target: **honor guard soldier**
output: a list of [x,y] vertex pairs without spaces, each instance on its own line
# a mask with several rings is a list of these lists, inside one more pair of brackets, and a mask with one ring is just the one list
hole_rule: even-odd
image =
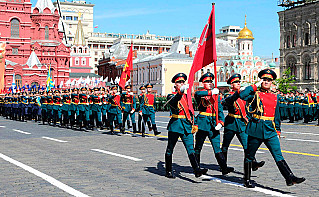
[[53,94],[52,90],[49,90],[48,93],[47,100],[48,104],[47,107],[47,111],[48,123],[50,126],[53,120],[53,103],[54,105],[53,99],[53,95],[51,94]]
[[139,89],[141,90],[141,94],[139,94],[138,98],[139,102],[138,113],[138,127],[139,133],[142,133],[142,137],[145,137],[145,124],[147,123],[150,132],[151,131],[152,131],[151,123],[149,119],[148,119],[146,123],[144,123],[143,118],[143,114],[142,112],[145,105],[143,104],[145,103],[144,100],[146,92],[146,89],[144,85],[142,85]]
[[[270,91],[272,81],[276,79],[276,74],[273,70],[265,69],[258,73],[258,77],[263,80],[255,85],[247,86],[240,94],[240,98],[248,102],[247,108],[250,118],[246,128],[246,132],[248,135],[248,144],[244,164],[244,186],[250,188],[254,187],[250,179],[251,175],[252,162],[255,158],[256,153],[261,144],[264,143],[271,153],[281,173],[286,180],[288,186],[305,181],[305,178],[299,178],[294,175],[287,164],[282,155],[280,146],[279,137],[281,132],[280,123],[281,125],[278,102],[278,96]],[[258,86],[262,86],[258,91]]]
[[[161,132],[158,131],[156,126],[155,119],[155,113],[156,109],[154,108],[155,96],[152,94],[151,94],[153,86],[152,84],[146,84],[145,87],[147,91],[146,94],[142,95],[142,99],[141,97],[142,103],[141,101],[142,109],[142,114],[144,122],[145,123],[150,119],[152,124],[152,128],[154,132],[154,135],[159,135]],[[145,128],[143,131],[142,129],[142,134],[145,133]]]
[[78,124],[76,120],[78,120],[79,112],[78,114],[78,109],[79,97],[78,90],[76,89],[72,89],[71,98],[71,105],[69,106],[70,114],[70,118],[69,118],[71,129],[73,129],[76,124]]
[[87,93],[87,89],[84,87],[82,87],[79,95],[79,99],[78,108],[77,108],[79,112],[78,125],[81,131],[83,129],[83,125],[86,131],[88,131],[89,127],[89,102]]
[[44,91],[43,92],[40,98],[41,98],[41,108],[42,124],[44,125],[48,118],[46,117],[48,116],[47,109],[48,102],[47,99],[47,93],[48,92]]
[[[226,163],[227,163],[227,152],[230,144],[235,134],[243,147],[245,153],[247,150],[247,140],[248,136],[245,132],[246,128],[246,124],[248,123],[248,118],[246,112],[246,102],[239,98],[239,96],[241,85],[241,74],[234,74],[227,80],[227,84],[230,84],[232,90],[229,93],[221,103],[228,108],[228,114],[225,119],[223,140],[222,149]],[[258,163],[254,158],[252,165],[253,172],[254,171],[261,167],[265,164],[264,160]]]
[[63,105],[61,106],[62,116],[61,127],[68,127],[70,121],[71,113],[70,107],[71,105],[71,97],[69,93],[69,91],[70,90],[67,89],[63,90],[62,101]]
[[[196,118],[195,125],[198,126],[198,131],[196,134],[195,152],[197,157],[198,163],[200,163],[200,153],[205,140],[208,135],[208,137],[214,150],[215,156],[218,163],[221,169],[223,175],[227,174],[234,171],[234,168],[228,167],[223,153],[220,147],[220,134],[219,130],[221,129],[224,124],[224,119],[223,108],[220,101],[219,96],[218,99],[218,114],[216,114],[215,108],[215,99],[213,95],[218,95],[219,91],[216,87],[212,90],[214,75],[211,73],[206,73],[200,78],[200,82],[203,84],[204,90],[199,91],[195,92],[195,97],[198,107],[199,113]],[[216,115],[218,116],[218,121],[216,124]]]
[[62,100],[60,95],[60,91],[59,90],[55,90],[54,92],[53,101],[54,102],[53,107],[53,126],[56,126],[57,121],[59,121],[61,125],[61,120],[60,121],[61,115],[61,109],[62,103],[61,99]]
[[131,87],[130,85],[126,85],[125,88],[126,92],[123,92],[121,97],[123,113],[123,128],[125,128],[125,123],[129,116],[131,120],[133,128],[133,133],[137,133],[135,117],[136,103],[136,99],[132,91],[131,92]]
[[108,101],[110,104],[110,106],[108,116],[109,121],[110,125],[110,130],[112,135],[114,135],[113,123],[115,119],[115,117],[118,121],[120,132],[124,134],[125,132],[125,130],[123,126],[122,125],[122,112],[121,114],[122,108],[120,103],[121,101],[121,96],[119,92],[117,91],[118,89],[118,85],[117,87],[116,85],[111,88],[111,93],[109,96]]
[[168,133],[168,142],[166,151],[165,155],[165,159],[166,177],[169,178],[175,178],[175,177],[172,171],[172,156],[174,148],[179,138],[182,140],[185,147],[192,167],[194,171],[196,177],[200,177],[202,175],[207,173],[207,169],[201,169],[195,155],[194,146],[193,136],[192,132],[194,121],[194,117],[188,107],[186,94],[184,94],[188,87],[189,86],[184,84],[188,77],[183,73],[177,73],[172,79],[172,83],[176,83],[175,84],[176,93],[170,94],[167,96],[169,107],[170,105],[171,118],[169,122],[167,127]]
[[289,95],[288,93],[286,98],[287,102],[287,106],[288,112],[289,122],[287,123],[294,123],[294,109],[295,99],[293,94],[292,91]]
[[102,130],[104,129],[103,126],[101,117],[102,103],[102,96],[100,95],[99,94],[100,89],[96,87],[95,89],[94,87],[94,92],[92,96],[91,97],[92,102],[91,106],[92,116],[92,126],[94,126],[94,119],[96,123],[96,127],[98,127]]
[[101,99],[102,105],[101,109],[102,115],[102,122],[103,126],[107,128],[108,130],[109,128],[109,123],[107,119],[107,112],[109,108],[108,99],[107,100],[109,92],[107,91],[105,87],[102,87],[102,92],[101,97],[102,95]]

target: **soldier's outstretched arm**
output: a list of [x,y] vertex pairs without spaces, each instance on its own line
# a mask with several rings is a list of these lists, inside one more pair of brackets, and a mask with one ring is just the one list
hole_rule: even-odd
[[254,83],[254,85],[249,86],[245,88],[245,91],[244,89],[241,93],[240,91],[239,97],[243,100],[247,101],[251,101],[254,97],[256,90],[257,92],[257,87]]

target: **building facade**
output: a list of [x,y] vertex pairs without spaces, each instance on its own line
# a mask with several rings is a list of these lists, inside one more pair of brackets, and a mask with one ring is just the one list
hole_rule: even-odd
[[239,26],[225,26],[220,29],[218,34],[216,34],[216,38],[221,39],[226,41],[233,47],[237,47],[237,40],[238,34],[242,28]]
[[54,81],[58,84],[62,81],[68,80],[69,75],[70,48],[62,43],[63,33],[59,19],[58,9],[57,11],[50,0],[38,0],[34,8],[31,8],[30,0],[18,1],[5,0],[7,1],[0,1],[0,29],[1,33],[0,42],[6,42],[6,49],[5,86],[7,87],[11,86],[14,73],[16,77],[16,84],[32,84],[41,86],[46,84],[43,79],[47,77],[48,68],[51,68],[51,74]]
[[298,4],[293,4],[291,0],[291,5],[286,2],[279,6],[284,6],[286,10],[278,12],[280,27],[280,72],[282,78],[286,69],[290,69],[292,75],[296,76],[296,84],[300,90],[306,88],[313,90],[319,90],[318,76],[319,77],[318,71],[319,59],[319,1],[308,3],[305,1],[298,1]]

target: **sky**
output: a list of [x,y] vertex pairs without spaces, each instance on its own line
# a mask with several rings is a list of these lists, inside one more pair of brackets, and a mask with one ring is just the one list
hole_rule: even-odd
[[[111,0],[87,0],[87,3],[95,4],[94,9],[94,26],[98,24],[98,28],[93,31],[97,32],[139,34],[144,34],[149,30],[151,34],[155,34],[161,36],[172,36],[199,37],[206,23],[211,11],[213,1],[203,0]],[[277,0],[214,0],[216,13],[216,34],[222,26],[233,25],[244,27],[245,13],[247,16],[247,27],[253,32],[254,38],[254,54],[261,57],[271,57],[273,52],[276,58],[279,56],[280,33],[279,26],[278,16],[277,12],[284,9],[277,6]],[[37,0],[31,0],[34,6]]]

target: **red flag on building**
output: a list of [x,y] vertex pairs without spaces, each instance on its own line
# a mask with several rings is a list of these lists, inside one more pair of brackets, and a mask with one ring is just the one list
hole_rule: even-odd
[[133,69],[133,44],[131,44],[131,48],[130,48],[129,52],[125,65],[123,69],[119,83],[119,85],[123,90],[125,87],[126,82],[130,79],[131,70],[132,71]]
[[[215,18],[215,7],[213,2],[212,10],[208,19],[208,21],[203,30],[201,35],[195,56],[193,62],[190,72],[188,81],[189,85],[189,88],[187,92],[188,96],[188,104],[189,108],[193,113],[194,115],[194,111],[192,103],[192,99],[190,95],[192,95],[192,88],[194,81],[195,73],[201,69],[202,68],[214,62],[215,78],[215,87],[217,87],[217,77],[216,64],[217,56],[216,51]],[[217,100],[217,97],[214,99]],[[217,108],[218,110],[218,105]],[[217,113],[216,109],[215,110]]]

